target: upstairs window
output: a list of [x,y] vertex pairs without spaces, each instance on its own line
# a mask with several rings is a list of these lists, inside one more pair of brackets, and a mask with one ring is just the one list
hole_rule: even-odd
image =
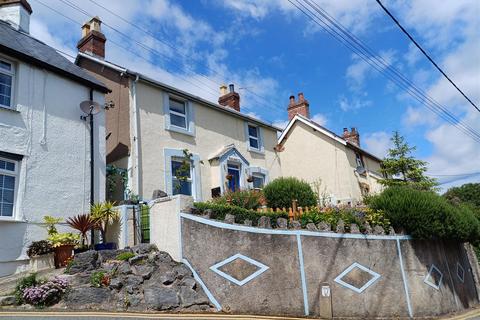
[[18,168],[17,167],[17,162],[12,161],[7,159],[0,158],[0,217],[13,217],[15,197],[15,191],[17,175]]
[[364,165],[362,157],[359,153],[355,153],[357,167],[361,167],[364,168]]
[[248,125],[249,144],[251,148],[259,150],[260,149],[259,136],[259,130],[257,126],[252,125]]
[[3,107],[11,108],[12,106],[13,85],[14,79],[14,68],[12,64],[4,60],[0,59],[0,106]]
[[186,102],[181,100],[170,97],[169,100],[170,123],[173,127],[174,126],[184,129],[188,129],[188,125],[187,112]]
[[192,168],[191,164],[186,163],[186,167],[182,158],[172,158],[171,162],[172,178],[173,195],[179,194],[188,195],[193,195],[192,190]]

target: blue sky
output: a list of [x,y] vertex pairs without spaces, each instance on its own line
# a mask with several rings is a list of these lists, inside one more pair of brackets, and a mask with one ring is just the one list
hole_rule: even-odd
[[[155,38],[135,28],[88,0],[69,0],[90,15],[98,15],[104,22],[103,30],[107,38],[106,59],[144,73],[213,101],[218,98],[218,85],[233,82],[242,97],[242,111],[281,126],[285,126],[288,97],[302,91],[310,103],[311,115],[317,122],[340,134],[343,127],[357,127],[360,132],[362,147],[382,157],[389,145],[389,138],[393,130],[399,130],[417,150],[416,155],[429,162],[430,173],[441,175],[440,182],[458,179],[455,175],[480,171],[480,145],[435,115],[402,91],[312,22],[286,0],[208,0],[190,1],[156,0],[128,1],[94,0],[152,34]],[[386,5],[473,101],[480,105],[480,3],[474,0],[452,0],[439,3],[433,0],[385,1]],[[408,40],[385,14],[374,0],[314,0],[319,5],[394,67],[459,118],[480,132],[480,115],[441,76]],[[31,34],[56,48],[76,55],[75,45],[80,37],[80,24],[88,20],[88,16],[58,0],[30,0],[33,10]],[[443,188],[470,181],[480,181],[480,174],[445,184]],[[55,8],[76,22],[68,20],[42,5],[39,1]],[[113,26],[128,37],[112,30],[109,26]],[[135,40],[151,49],[142,48]]]

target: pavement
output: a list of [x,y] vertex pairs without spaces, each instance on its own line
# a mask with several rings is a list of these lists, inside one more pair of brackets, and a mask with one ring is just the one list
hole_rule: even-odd
[[[241,320],[245,319],[264,320],[305,320],[306,318],[285,317],[267,316],[243,315],[213,314],[188,314],[134,313],[91,312],[67,312],[35,311],[18,312],[4,311],[0,311],[0,320],[14,319],[23,320],[45,320],[56,319],[83,320],[87,319],[92,320],[118,319],[141,320],[147,319],[182,320],[230,320],[237,319]],[[444,320],[480,320],[480,309],[474,309],[464,313],[440,318]]]

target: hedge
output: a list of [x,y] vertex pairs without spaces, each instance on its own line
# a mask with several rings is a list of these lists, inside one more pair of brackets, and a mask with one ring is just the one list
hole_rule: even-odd
[[263,216],[271,217],[270,218],[272,226],[276,226],[276,222],[278,218],[284,218],[288,219],[288,212],[284,211],[278,212],[258,212],[254,210],[246,209],[238,206],[221,204],[214,203],[208,202],[198,202],[194,204],[194,213],[201,214],[206,210],[209,209],[211,210],[210,218],[220,220],[224,220],[226,215],[230,214],[235,216],[235,223],[243,224],[245,220],[251,220],[253,226],[257,226],[259,218]]
[[318,200],[310,185],[306,182],[293,177],[280,177],[271,182],[264,187],[263,192],[266,200],[269,207],[274,208],[287,208],[292,206],[292,200],[297,200],[297,205],[301,207],[311,207],[317,205]]
[[403,228],[409,234],[418,239],[435,239],[456,240],[464,242],[477,242],[480,238],[480,222],[471,208],[460,205],[456,206],[449,203],[448,200],[433,192],[425,191],[421,191],[406,187],[389,187],[380,194],[366,199],[367,204],[372,208],[378,210],[384,210],[395,229]]

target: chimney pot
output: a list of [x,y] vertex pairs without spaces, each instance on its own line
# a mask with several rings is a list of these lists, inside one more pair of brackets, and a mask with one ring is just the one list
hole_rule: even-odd
[[227,94],[227,86],[224,84],[220,86],[220,93],[222,97],[224,95]]
[[229,92],[232,93],[234,92],[234,84],[229,84]]
[[298,100],[296,103],[294,95],[290,96],[290,101],[287,109],[288,113],[288,117],[290,121],[293,117],[297,114],[299,114],[307,118],[310,118],[309,109],[309,103],[304,97],[303,93],[299,93],[298,96]]
[[295,103],[295,96],[293,95],[292,94],[289,98],[290,102],[290,105],[294,105]]
[[229,107],[239,112],[240,112],[240,97],[238,93],[234,91],[234,84],[229,84],[228,89],[229,87],[229,92],[227,92],[227,87],[224,85],[220,87],[221,92],[221,96],[219,97],[218,102],[221,106]]
[[89,21],[85,23],[82,27],[82,37],[77,44],[77,47],[80,52],[86,53],[94,55],[103,59],[105,56],[105,44],[106,40],[105,36],[101,31],[101,21],[99,17],[95,16]]
[[298,92],[298,96],[299,102],[303,102],[304,100],[304,95],[301,91],[299,94]]

